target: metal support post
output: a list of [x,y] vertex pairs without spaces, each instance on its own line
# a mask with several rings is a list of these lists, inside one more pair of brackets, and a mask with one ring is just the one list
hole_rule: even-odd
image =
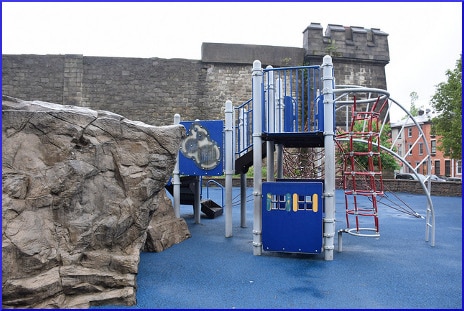
[[247,227],[246,222],[246,203],[247,179],[246,174],[242,173],[240,175],[240,192],[241,200],[240,198],[241,206],[241,225],[242,229]]
[[194,216],[195,222],[196,224],[200,224],[201,216],[201,190],[202,184],[200,176],[195,176],[195,182],[194,201]]
[[284,94],[282,78],[278,78],[277,80],[276,78],[276,83],[275,102],[277,103],[276,108],[275,129],[276,132],[280,133],[284,131],[284,98],[283,94]]
[[[281,134],[284,130],[284,106],[283,89],[283,85],[282,78],[278,78],[276,81],[276,87],[277,91],[275,93],[275,101],[277,104],[276,106],[275,131]],[[277,161],[276,159],[277,175],[278,180],[283,178],[283,146],[280,144],[276,144],[276,153]]]
[[343,230],[339,230],[338,233],[338,252],[342,252],[342,236]]
[[233,115],[234,109],[231,101],[227,99],[225,106],[225,186],[226,190],[225,205],[225,237],[232,237],[232,186],[233,164],[233,157],[234,153],[233,148]]
[[[268,75],[268,83],[267,81],[268,89],[268,93],[265,99],[265,107],[267,107],[267,122],[266,127],[268,133],[275,133],[275,120],[276,116],[275,112],[276,110],[275,99],[274,76],[274,72],[269,70]],[[267,151],[266,155],[267,171],[267,181],[274,181],[274,142],[268,141],[266,144]],[[269,65],[265,69],[272,69],[273,67]]]
[[262,161],[262,141],[261,137],[262,131],[262,121],[261,108],[262,104],[263,72],[260,61],[256,59],[253,63],[252,80],[253,115],[253,164],[254,168],[253,185],[254,210],[253,227],[253,255],[262,255],[262,220],[261,199],[262,175],[261,171]]
[[[180,186],[181,182],[180,181],[179,160],[179,150],[177,153],[176,162],[173,173],[173,182],[172,180],[173,188],[174,210],[176,218],[180,218]],[[176,125],[180,124],[180,122],[181,118],[179,114],[175,114],[174,117],[174,124]]]
[[322,69],[323,73],[324,118],[324,135],[325,157],[325,169],[324,190],[325,214],[323,222],[324,250],[324,256],[325,260],[333,260],[334,241],[335,229],[335,153],[334,130],[334,97],[333,90],[334,86],[333,65],[331,56],[327,55],[323,59]]
[[282,179],[283,177],[283,147],[281,144],[277,144],[276,147],[276,152],[277,158],[276,162],[277,170],[277,177],[278,179]]

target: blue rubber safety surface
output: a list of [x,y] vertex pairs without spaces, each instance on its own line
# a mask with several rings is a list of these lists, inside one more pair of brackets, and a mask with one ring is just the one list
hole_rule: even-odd
[[[253,213],[252,188],[247,189],[247,228],[240,228],[239,188],[233,188],[233,237],[225,238],[224,214],[212,220],[202,216],[200,224],[195,224],[192,206],[181,205],[181,216],[187,221],[192,237],[159,253],[142,253],[137,278],[137,304],[133,306],[101,306],[92,308],[157,309],[231,309],[462,309],[462,197],[432,197],[436,218],[436,239],[433,247],[425,239],[425,219],[415,217],[393,208],[410,208],[421,215],[426,216],[426,195],[387,192],[379,203],[379,219],[380,237],[359,237],[344,233],[342,239],[342,252],[338,252],[338,238],[336,234],[333,261],[324,261],[324,254],[293,254],[265,252],[260,256],[254,256],[252,247]],[[342,191],[336,190],[336,231],[346,228],[344,195]],[[221,206],[221,191],[218,187],[209,189],[209,198]]]

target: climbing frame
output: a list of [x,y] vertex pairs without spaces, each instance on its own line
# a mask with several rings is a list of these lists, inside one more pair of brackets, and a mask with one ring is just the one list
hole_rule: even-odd
[[[380,130],[381,121],[380,120],[381,113],[387,102],[379,97],[369,111],[358,111],[355,97],[352,107],[352,118],[349,131],[338,135],[337,138],[345,138],[345,144],[338,144],[343,150],[343,169],[342,176],[346,210],[346,221],[347,227],[344,231],[353,235],[379,237],[379,228],[377,198],[383,196],[384,192],[382,176]],[[366,226],[366,219],[372,218],[372,222]]]

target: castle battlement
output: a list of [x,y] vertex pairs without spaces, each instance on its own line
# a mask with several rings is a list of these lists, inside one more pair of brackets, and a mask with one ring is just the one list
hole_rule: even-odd
[[315,57],[319,58],[325,55],[329,54],[335,59],[349,59],[357,61],[369,61],[387,64],[389,60],[388,34],[376,28],[371,29],[367,29],[357,26],[345,26],[333,24],[329,24],[324,35],[322,26],[318,23],[312,23],[303,31],[303,46],[306,51],[306,57],[310,58]]

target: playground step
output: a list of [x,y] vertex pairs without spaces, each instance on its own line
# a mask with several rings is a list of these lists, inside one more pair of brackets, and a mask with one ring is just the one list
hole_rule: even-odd
[[[190,205],[194,205],[196,183],[199,182],[198,177],[199,176],[181,176],[180,179],[181,183],[180,188],[180,204]],[[171,181],[165,186],[165,187],[171,195],[174,195],[173,185]]]
[[219,205],[213,201],[209,199],[208,199],[201,202],[201,211],[209,218],[213,219],[223,214],[223,208]]
[[[235,160],[235,174],[246,174],[251,166],[253,166],[253,151],[252,149],[246,153]],[[266,158],[267,154],[266,142],[262,142],[262,159]]]
[[290,133],[262,133],[262,139],[265,141],[272,141],[285,147],[295,148],[312,147],[324,147],[324,137],[323,132],[292,132]]

